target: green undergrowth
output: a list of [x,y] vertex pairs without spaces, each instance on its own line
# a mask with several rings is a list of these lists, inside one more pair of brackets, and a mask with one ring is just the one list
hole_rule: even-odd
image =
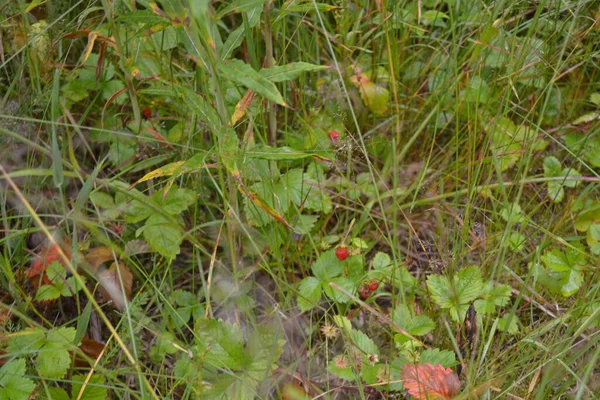
[[[600,390],[600,278],[600,104],[598,11],[596,1],[498,2],[329,0],[135,1],[18,1],[0,5],[0,393],[0,399],[156,399],[455,398],[596,399]],[[410,371],[425,371],[423,381],[415,385]]]

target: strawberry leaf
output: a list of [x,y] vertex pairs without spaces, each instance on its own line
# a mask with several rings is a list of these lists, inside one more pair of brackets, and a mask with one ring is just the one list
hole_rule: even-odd
[[469,266],[461,270],[451,279],[438,275],[431,275],[428,277],[427,284],[431,293],[432,298],[440,307],[449,309],[453,319],[458,322],[463,321],[470,302],[480,295],[483,288],[483,283],[479,268],[475,266]]

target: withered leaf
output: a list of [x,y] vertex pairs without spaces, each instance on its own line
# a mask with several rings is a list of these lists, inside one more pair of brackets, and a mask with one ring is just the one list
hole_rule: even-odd
[[[106,345],[95,340],[88,338],[83,338],[79,347],[80,350],[88,357],[93,360],[97,360],[101,355]],[[80,356],[78,358],[76,355],[75,362],[76,367],[84,367],[88,366],[88,362]]]
[[114,254],[112,249],[106,246],[102,246],[93,248],[86,254],[85,259],[87,261],[90,274],[91,273],[96,273],[101,265],[109,261],[114,261]]
[[[126,300],[130,298],[133,284],[133,275],[129,269],[121,262],[119,262],[117,271],[117,266],[114,262],[109,269],[97,273],[97,277],[100,284],[100,294],[105,301],[111,301],[115,308],[122,310],[124,309]],[[123,291],[121,287],[121,281],[123,286]]]

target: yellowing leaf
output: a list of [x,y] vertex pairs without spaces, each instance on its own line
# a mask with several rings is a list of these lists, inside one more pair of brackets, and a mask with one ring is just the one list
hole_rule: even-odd
[[254,93],[252,90],[248,90],[241,100],[236,104],[235,110],[232,116],[230,125],[233,126],[245,115],[247,110],[250,106],[254,97]]

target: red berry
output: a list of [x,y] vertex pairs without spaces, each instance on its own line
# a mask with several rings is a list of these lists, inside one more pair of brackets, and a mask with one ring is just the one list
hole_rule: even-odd
[[338,139],[339,139],[340,135],[338,131],[336,130],[332,130],[329,135],[330,139],[334,141]]
[[358,292],[359,296],[362,300],[364,300],[368,299],[371,295],[371,291],[366,288],[362,286],[358,288]]
[[152,116],[152,112],[150,108],[149,107],[145,107],[142,114],[143,119],[145,119],[146,120],[151,118]]
[[338,247],[336,250],[335,254],[337,258],[341,261],[345,260],[349,255],[349,251],[347,248],[343,247]]
[[377,290],[379,286],[379,282],[375,281],[368,284],[368,289],[373,292]]

